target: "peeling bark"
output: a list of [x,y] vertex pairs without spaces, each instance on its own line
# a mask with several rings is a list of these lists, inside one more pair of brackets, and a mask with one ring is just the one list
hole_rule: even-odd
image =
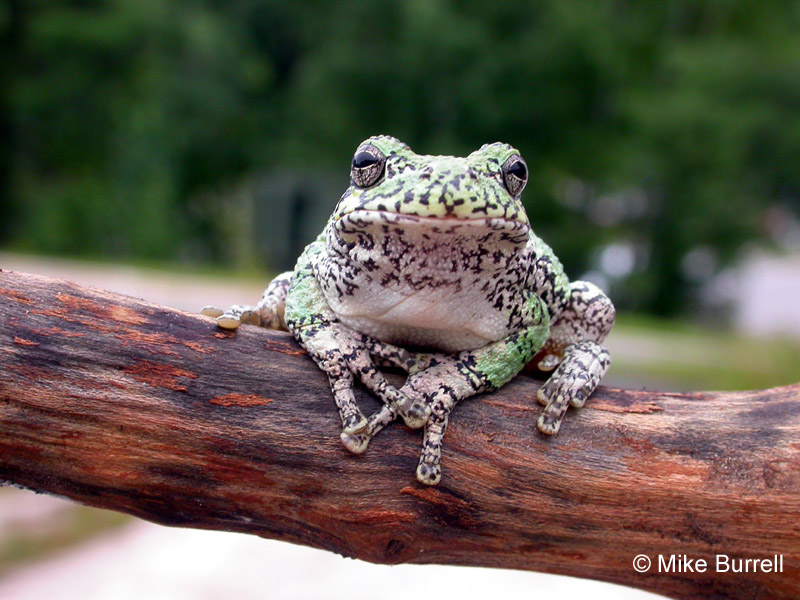
[[[538,382],[523,374],[496,393],[466,401],[455,410],[445,439],[442,482],[436,489],[423,486],[413,478],[422,435],[397,423],[380,433],[363,456],[350,455],[339,443],[339,424],[326,379],[288,334],[244,327],[236,333],[219,331],[210,319],[57,280],[0,271],[0,480],[168,525],[237,531],[303,544],[378,563],[433,563],[527,569],[614,582],[679,598],[800,598],[800,385],[752,392],[675,394],[600,388],[584,409],[571,414],[558,437],[547,438],[536,432]],[[632,559],[640,553],[650,556],[681,554],[710,561],[707,573],[658,573],[657,563],[644,575],[633,570]],[[748,558],[784,557],[783,573],[714,573],[714,555]],[[378,406],[368,394],[360,392],[359,401],[366,411]]]

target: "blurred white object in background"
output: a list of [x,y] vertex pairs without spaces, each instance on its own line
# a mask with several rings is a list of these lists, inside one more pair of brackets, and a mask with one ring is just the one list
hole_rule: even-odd
[[709,282],[704,295],[704,300],[713,306],[730,305],[732,325],[737,332],[750,336],[771,336],[800,339],[800,254],[779,255],[762,251],[751,251],[744,256],[737,266],[725,270]]

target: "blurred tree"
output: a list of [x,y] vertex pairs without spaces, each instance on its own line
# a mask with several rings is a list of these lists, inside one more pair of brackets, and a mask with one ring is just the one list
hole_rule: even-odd
[[[554,246],[573,275],[588,273],[607,282],[621,305],[668,314],[691,307],[692,286],[729,261],[744,242],[763,235],[758,224],[765,209],[777,204],[798,212],[800,175],[793,163],[800,149],[800,37],[799,4],[731,1],[641,3],[622,0],[584,3],[453,0],[298,2],[247,0],[13,0],[0,14],[0,50],[5,64],[0,126],[6,143],[0,156],[0,211],[19,217],[0,229],[0,240],[30,249],[55,252],[247,262],[258,244],[233,241],[232,236],[259,237],[261,232],[229,226],[249,220],[253,198],[271,197],[268,188],[245,198],[242,182],[259,181],[258,172],[267,168],[346,184],[348,159],[359,140],[376,133],[394,134],[422,153],[467,153],[489,141],[506,140],[522,150],[532,173],[525,199],[536,230]],[[308,206],[333,206],[337,198],[307,197]],[[267,212],[275,208],[260,200],[256,210]]]
[[17,157],[17,130],[11,97],[14,84],[18,78],[19,68],[17,58],[20,53],[23,34],[25,15],[24,7],[21,0],[9,0],[6,5],[0,7],[0,216],[0,244],[11,238],[16,224],[17,208],[13,195],[11,182],[14,172],[14,164]]

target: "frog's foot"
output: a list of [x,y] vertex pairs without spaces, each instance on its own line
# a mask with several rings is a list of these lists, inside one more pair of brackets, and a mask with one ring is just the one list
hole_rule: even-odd
[[207,306],[201,309],[201,314],[207,316],[216,318],[218,326],[225,329],[234,330],[242,324],[261,325],[261,315],[256,307],[243,305],[234,305],[224,311],[214,306]]
[[462,362],[452,357],[436,356],[433,361],[433,365],[426,370],[411,376],[401,390],[414,401],[424,404],[430,413],[424,422],[424,436],[422,450],[415,477],[422,483],[428,485],[435,485],[439,483],[442,473],[440,464],[443,439],[450,413],[460,399],[470,396],[472,384],[462,371]]
[[610,365],[610,353],[597,343],[592,341],[583,341],[567,347],[562,362],[548,380],[537,392],[537,400],[546,406],[536,425],[542,433],[553,435],[557,433],[569,405],[578,408],[582,407],[589,396],[594,390]]
[[334,353],[329,357],[318,361],[318,365],[325,371],[328,376],[335,403],[341,420],[343,434],[356,434],[364,431],[367,425],[367,420],[357,405],[353,391],[353,382],[352,377],[344,361],[340,355]]
[[366,449],[373,436],[396,418],[396,410],[392,407],[385,405],[367,419],[367,425],[359,433],[348,433],[343,431],[340,437],[344,446],[351,452],[355,454],[362,454]]

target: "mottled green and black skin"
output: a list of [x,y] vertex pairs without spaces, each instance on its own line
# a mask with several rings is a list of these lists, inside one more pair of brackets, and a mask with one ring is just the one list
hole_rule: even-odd
[[[338,203],[323,233],[304,250],[293,272],[282,274],[271,283],[257,306],[234,306],[224,312],[209,306],[202,312],[217,317],[221,327],[236,328],[241,322],[289,330],[329,378],[343,426],[342,441],[354,454],[364,451],[373,435],[399,415],[410,427],[424,427],[424,444],[416,478],[429,485],[440,481],[441,444],[450,411],[459,401],[478,393],[496,390],[513,378],[536,355],[541,371],[554,371],[537,396],[546,407],[537,424],[542,433],[556,434],[569,405],[582,407],[610,365],[609,352],[600,345],[614,324],[614,307],[608,298],[593,284],[579,281],[570,283],[552,249],[533,233],[519,197],[527,180],[527,166],[513,147],[498,143],[487,145],[465,158],[417,155],[395,138],[379,135],[360,144],[351,166],[351,184]],[[353,394],[354,378],[362,382],[384,403],[381,409],[368,418],[361,413]],[[400,389],[388,384],[378,366],[400,367],[410,375]]]

